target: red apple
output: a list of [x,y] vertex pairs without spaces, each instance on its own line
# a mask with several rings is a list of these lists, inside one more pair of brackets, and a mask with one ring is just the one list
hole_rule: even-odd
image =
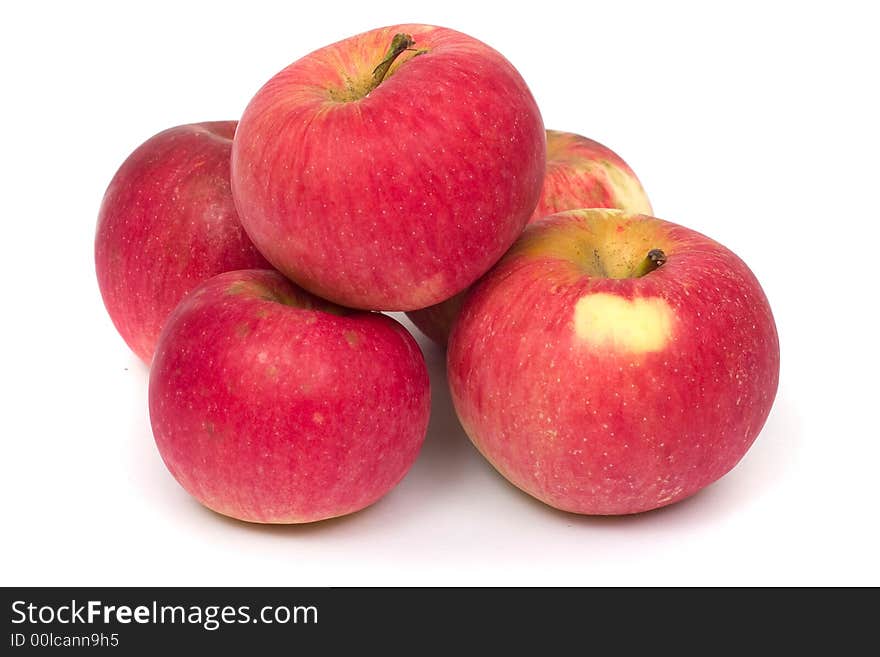
[[446,28],[423,25],[396,25],[357,35],[309,54],[277,74],[250,100],[235,136],[232,159],[232,190],[246,231],[274,267],[311,292],[347,306],[383,310],[409,310],[430,306],[466,288],[495,263],[519,235],[538,201],[545,164],[544,130],[538,107],[521,76],[499,53],[473,38]]
[[303,291],[273,271],[248,270],[217,275],[191,292],[170,316],[158,344],[149,386],[150,417],[158,449],[170,472],[189,493],[213,511],[243,520],[264,523],[304,523],[347,514],[369,506],[394,487],[414,462],[427,430],[430,402],[427,369],[417,344],[401,325],[383,314],[346,310]]
[[530,222],[558,212],[584,208],[616,208],[632,214],[653,214],[652,206],[637,176],[625,161],[612,150],[593,140],[574,133],[548,130],[546,134],[547,150],[547,161],[540,199],[530,218]]
[[[530,223],[553,213],[582,208],[617,208],[633,214],[652,214],[652,207],[640,182],[630,167],[612,150],[595,141],[573,133],[549,130],[546,133],[547,156],[546,169],[540,199],[530,218]],[[441,346],[446,345],[452,324],[459,312],[465,291],[450,299],[430,307],[406,313],[412,322],[426,335]]]
[[447,366],[453,402],[464,429],[481,453],[513,484],[555,508],[583,514],[630,514],[661,507],[692,495],[732,469],[754,441],[768,416],[778,385],[779,345],[772,313],[760,285],[746,265],[728,249],[695,231],[651,217],[633,216],[614,210],[579,210],[554,215],[530,225],[505,257],[469,293],[450,337]]
[[229,176],[231,145],[236,122],[225,121],[185,125],[169,129],[150,138],[129,156],[115,175],[106,192],[100,209],[95,242],[95,266],[100,290],[107,310],[120,335],[139,358],[149,365],[161,329],[169,313],[192,288],[218,273],[236,269],[270,267],[242,230],[232,199]]

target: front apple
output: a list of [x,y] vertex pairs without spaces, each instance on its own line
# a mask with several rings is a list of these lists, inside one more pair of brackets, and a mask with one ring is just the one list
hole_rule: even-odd
[[160,339],[150,377],[150,416],[157,447],[170,472],[189,493],[213,511],[243,520],[264,523],[304,523],[352,513],[373,503],[398,484],[414,461],[426,433],[430,402],[427,370],[417,344],[401,325],[385,315],[347,310],[306,293],[273,271],[251,270],[221,274],[198,287],[172,312]]
[[216,274],[232,270],[270,267],[243,231],[234,206],[230,186],[230,157],[236,121],[220,121],[178,126],[155,135],[135,150],[126,160],[112,179],[101,204],[95,240],[95,266],[100,290],[107,310],[117,330],[136,355],[148,365],[151,361],[157,340],[167,316],[192,288]]
[[250,100],[236,133],[232,159],[232,190],[246,231],[273,265],[303,287],[323,297],[351,307],[384,310],[410,310],[435,304],[466,288],[495,263],[519,235],[538,201],[545,164],[544,130],[538,109],[523,79],[506,59],[485,44],[453,30],[425,25],[399,25],[360,34],[311,53],[277,74]]
[[686,498],[724,475],[741,459],[762,428],[776,394],[780,346],[768,301],[751,271],[735,254],[701,234],[662,220],[610,210],[582,210],[557,214],[530,225],[507,255],[471,290],[451,334],[448,356],[448,376],[455,408],[466,432],[483,455],[513,484],[553,507],[582,514],[630,514],[657,508]]
[[[595,141],[577,134],[553,130],[546,130],[546,169],[539,201],[529,221],[533,222],[554,213],[583,208],[616,208],[632,214],[652,214],[652,207],[638,178],[629,166],[617,153]],[[441,303],[406,313],[412,322],[426,335],[441,346],[446,345],[453,322],[457,316],[464,298],[465,291]]]

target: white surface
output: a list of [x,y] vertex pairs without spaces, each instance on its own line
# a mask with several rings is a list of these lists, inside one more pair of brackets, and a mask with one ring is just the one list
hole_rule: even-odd
[[[110,3],[4,4],[0,18],[3,146],[0,161],[3,221],[2,494],[4,523],[0,583],[124,585],[561,584],[880,584],[878,521],[880,430],[876,419],[880,374],[877,321],[880,239],[876,17],[867,14],[870,2],[805,8],[797,3],[738,3],[723,11],[709,4],[544,2],[513,7],[465,2],[387,2],[374,3]],[[782,379],[775,407],[761,436],[738,468],[705,492],[665,510],[631,518],[594,520],[553,511],[509,486],[472,448],[452,415],[440,352],[422,341],[432,374],[434,409],[425,449],[403,483],[376,506],[353,516],[311,526],[278,528],[251,526],[217,517],[190,499],[165,470],[152,441],[147,414],[147,371],[127,350],[103,310],[93,271],[92,240],[100,197],[118,165],[142,140],[173,124],[237,117],[255,90],[276,71],[312,49],[365,29],[411,20],[444,24],[479,37],[507,55],[531,85],[548,127],[579,132],[615,148],[639,174],[659,216],[693,227],[728,245],[749,263],[764,286],[776,314],[782,347]]]

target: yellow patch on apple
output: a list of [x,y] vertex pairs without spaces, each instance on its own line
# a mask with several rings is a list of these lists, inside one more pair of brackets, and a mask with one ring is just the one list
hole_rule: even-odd
[[600,346],[633,353],[642,353],[659,351],[665,346],[671,336],[674,316],[671,309],[663,298],[654,297],[627,299],[613,294],[603,293],[596,293],[583,296],[575,303],[574,316],[574,327],[577,337],[595,346]]
[[629,213],[636,214],[652,215],[653,211],[637,179],[623,171],[613,164],[603,160],[601,164],[619,206],[626,208]]

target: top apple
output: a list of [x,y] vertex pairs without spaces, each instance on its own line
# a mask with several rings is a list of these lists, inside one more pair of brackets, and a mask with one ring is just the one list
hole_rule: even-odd
[[245,110],[235,134],[232,157],[232,192],[245,230],[266,258],[288,277],[315,294],[350,307],[379,310],[412,310],[438,303],[471,285],[501,257],[522,231],[538,201],[545,167],[545,136],[540,112],[522,77],[502,55],[476,39],[450,29],[424,25],[396,25],[360,34],[313,52],[284,69],[261,88]]

